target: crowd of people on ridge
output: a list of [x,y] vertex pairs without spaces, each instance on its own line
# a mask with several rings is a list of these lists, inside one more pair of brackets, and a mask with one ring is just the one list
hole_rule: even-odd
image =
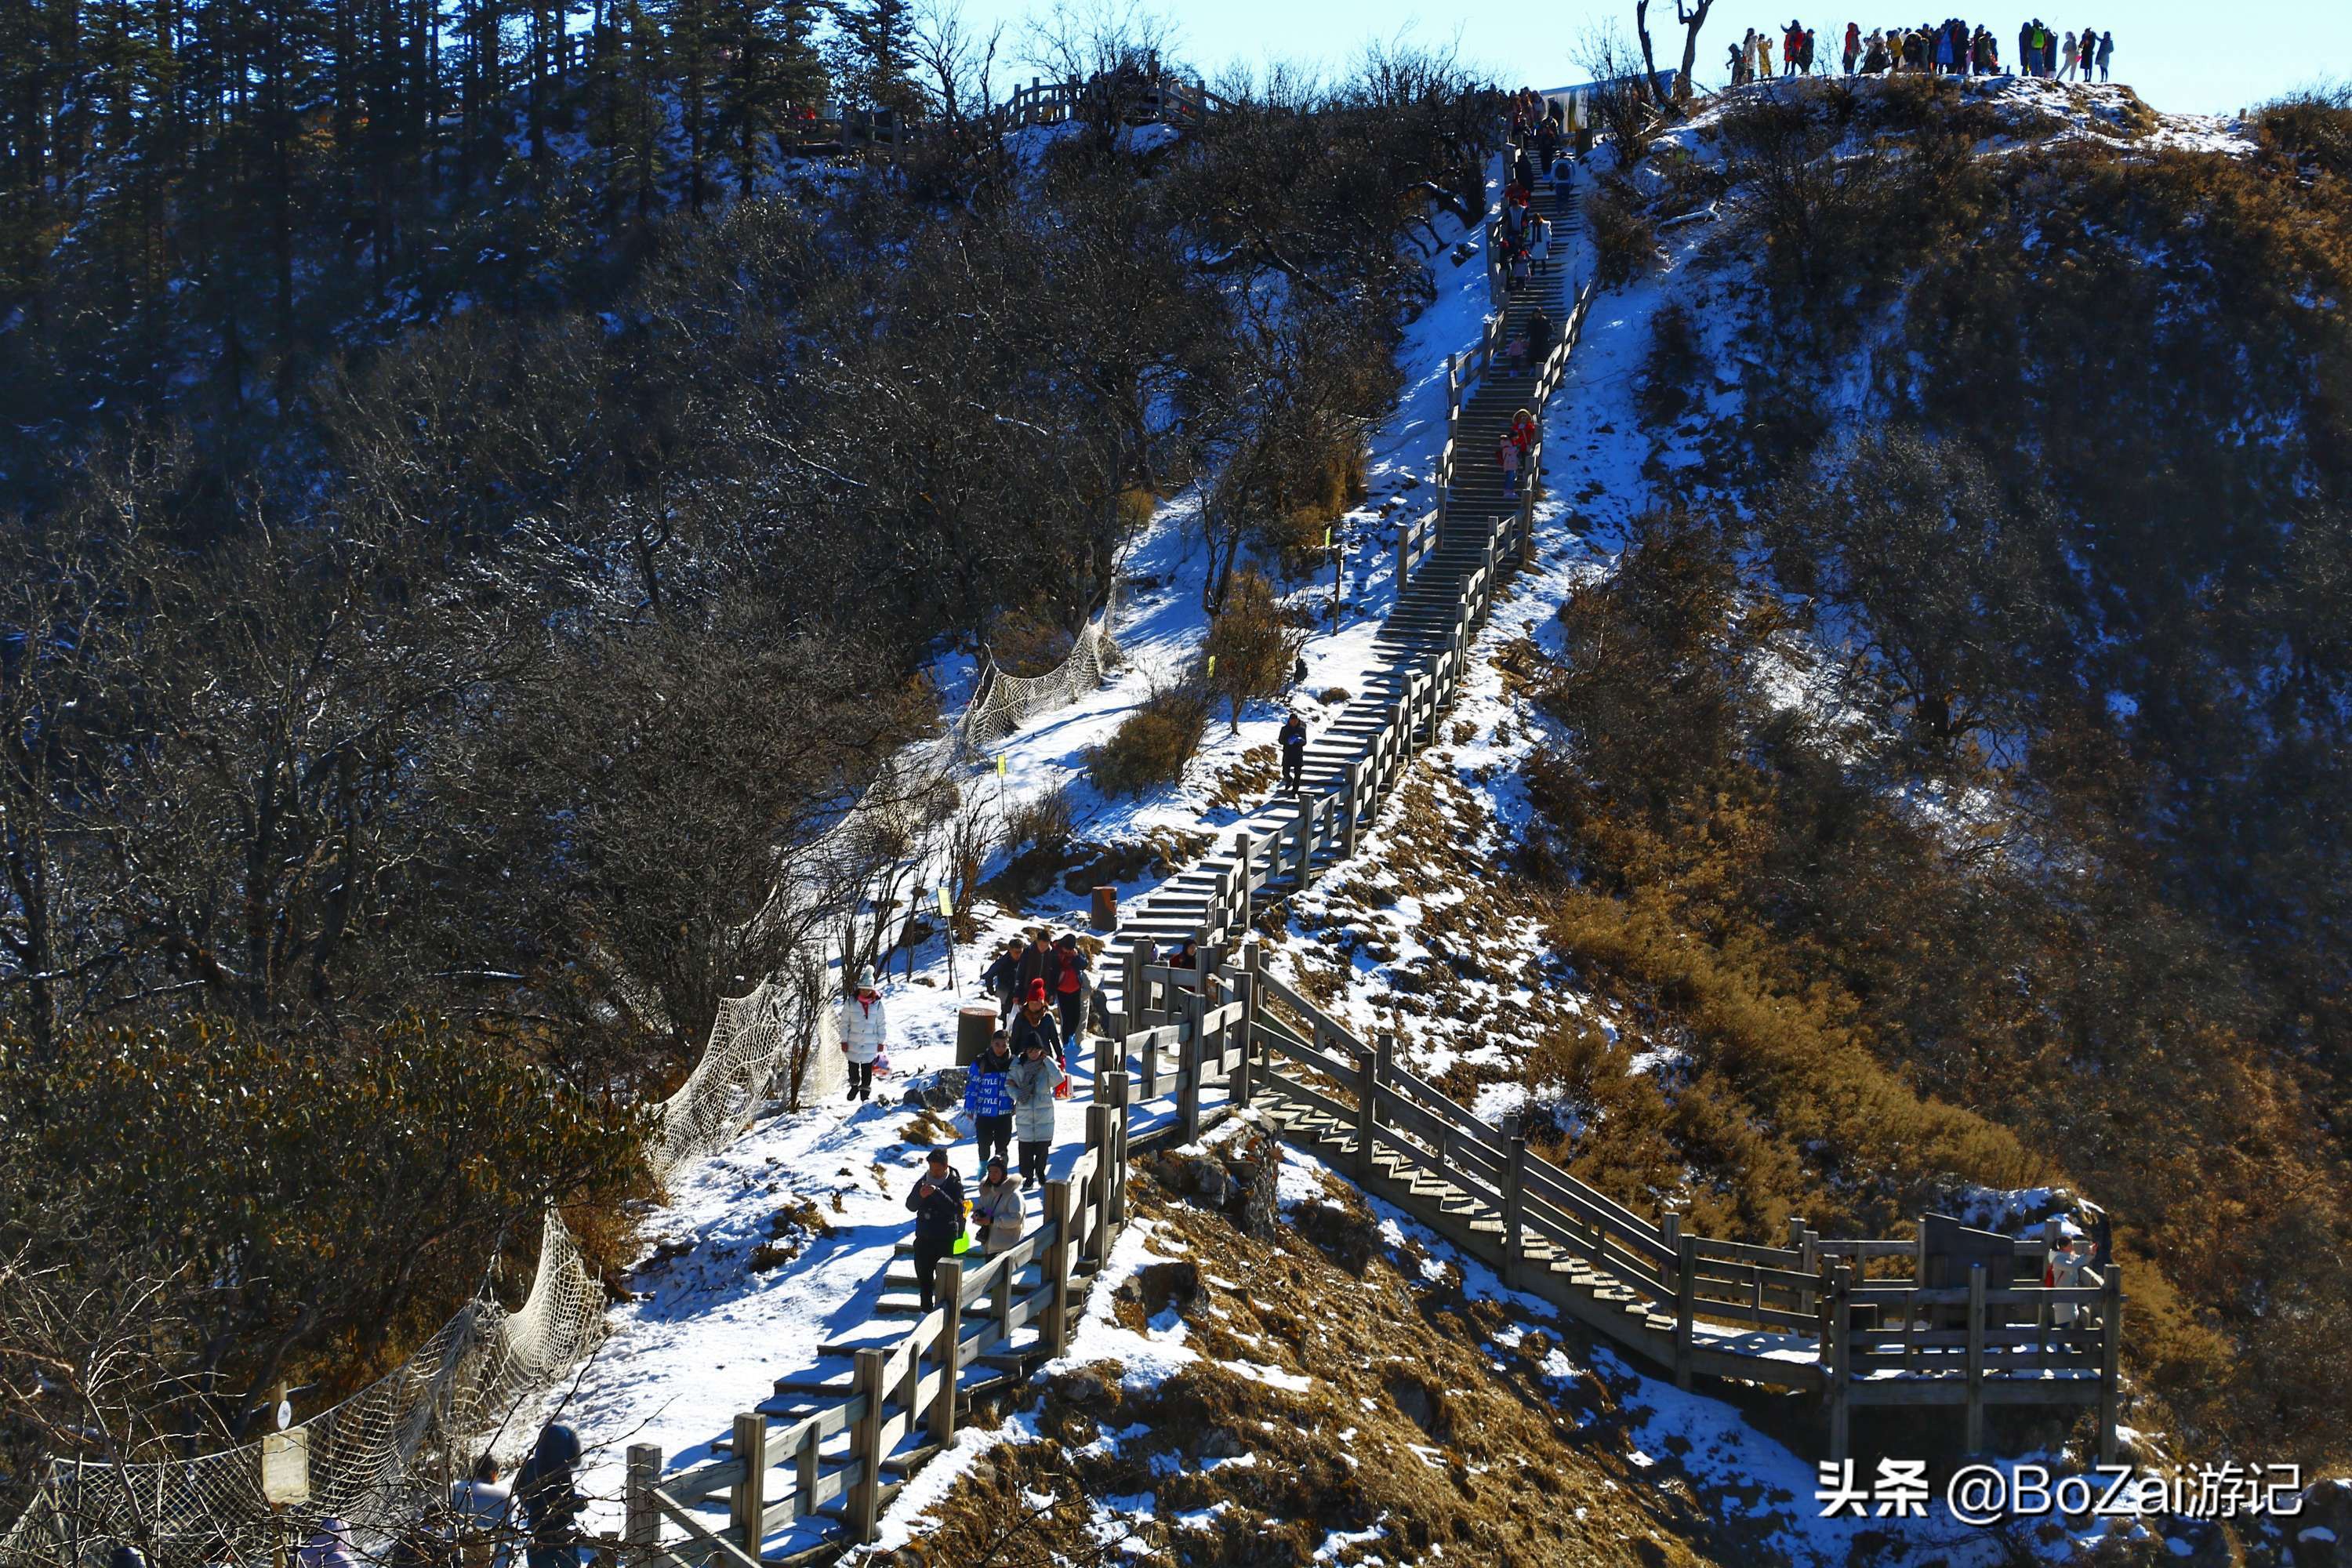
[[[1840,57],[1846,76],[1909,73],[1950,76],[1992,76],[2004,74],[1998,37],[1987,26],[1951,17],[1942,23],[1889,26],[1864,32],[1859,21],[1846,23]],[[2063,80],[2109,80],[2115,44],[2113,33],[2087,26],[2078,31],[2055,31],[2037,17],[2021,26],[2017,39],[2020,75]],[[1830,62],[1817,55],[1815,32],[1793,19],[1777,33],[1749,29],[1742,42],[1730,46],[1727,61],[1733,88],[1774,78],[1777,49],[1780,76],[1829,75]]]

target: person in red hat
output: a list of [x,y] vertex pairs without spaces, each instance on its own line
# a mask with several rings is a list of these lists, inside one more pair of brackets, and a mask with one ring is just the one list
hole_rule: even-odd
[[1008,1030],[1013,1055],[1018,1062],[1032,1043],[1041,1043],[1047,1057],[1058,1065],[1063,1059],[1063,1042],[1057,1021],[1049,1005],[1048,994],[1045,979],[1032,980]]

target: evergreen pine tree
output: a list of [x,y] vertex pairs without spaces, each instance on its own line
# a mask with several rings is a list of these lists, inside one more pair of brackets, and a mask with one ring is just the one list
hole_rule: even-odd
[[824,54],[843,105],[895,116],[901,124],[915,118],[924,106],[924,95],[913,75],[917,61],[914,34],[914,16],[909,0],[835,0],[829,9],[835,30]]

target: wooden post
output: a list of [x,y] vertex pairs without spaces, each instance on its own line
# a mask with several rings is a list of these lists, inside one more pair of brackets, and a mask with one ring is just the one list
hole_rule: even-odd
[[1966,1329],[1966,1387],[1964,1450],[1972,1456],[1983,1451],[1983,1400],[1986,1276],[1982,1263],[1970,1264]]
[[1842,1264],[1835,1274],[1832,1300],[1831,1331],[1825,1368],[1829,1398],[1829,1442],[1831,1460],[1841,1463],[1850,1457],[1850,1432],[1848,1394],[1851,1351],[1851,1295],[1853,1275],[1851,1264]]
[[1072,1184],[1065,1178],[1045,1184],[1045,1217],[1055,1227],[1055,1236],[1046,1251],[1045,1267],[1051,1294],[1041,1332],[1047,1355],[1059,1355],[1066,1347],[1069,1339],[1068,1290],[1073,1261],[1070,1235],[1075,1196]]
[[730,1521],[732,1537],[747,1554],[756,1559],[761,1553],[765,1507],[766,1447],[766,1417],[755,1413],[742,1413],[733,1417],[730,1450],[742,1466],[741,1477],[730,1492]]
[[942,1376],[929,1414],[929,1425],[931,1440],[945,1445],[954,1434],[956,1398],[960,1367],[961,1301],[963,1269],[961,1260],[949,1257],[937,1264],[935,1297],[943,1319],[932,1348],[933,1359]]
[[1096,886],[1091,889],[1090,921],[1097,930],[1108,932],[1117,931],[1119,919],[1117,887],[1113,886]]
[[1501,1273],[1506,1287],[1517,1288],[1524,1274],[1525,1224],[1524,1212],[1525,1176],[1528,1160],[1528,1141],[1524,1132],[1515,1132],[1509,1137],[1504,1175],[1503,1200],[1504,1252]]
[[816,1510],[816,1490],[820,1480],[822,1438],[816,1426],[813,1423],[803,1427],[795,1454],[795,1475],[793,1504],[793,1515],[796,1520],[812,1516]]
[[1238,898],[1238,910],[1240,924],[1245,929],[1253,924],[1252,904],[1254,889],[1254,841],[1248,830],[1241,830],[1236,837]]
[[1358,1086],[1357,1133],[1354,1165],[1359,1182],[1368,1180],[1373,1172],[1373,1156],[1377,1125],[1375,1104],[1378,1092],[1379,1065],[1390,1037],[1384,1033],[1380,1037],[1381,1047],[1373,1049],[1358,1048]]
[[624,1538],[628,1549],[625,1560],[629,1568],[650,1568],[659,1543],[662,1519],[651,1495],[658,1482],[664,1459],[661,1447],[652,1444],[632,1444],[626,1450],[625,1507]]
[[1230,1100],[1238,1108],[1248,1108],[1254,1101],[1255,1087],[1253,1067],[1262,1006],[1261,975],[1263,956],[1261,943],[1254,937],[1245,942],[1243,950],[1243,1006],[1240,1047],[1229,1089]]
[[1009,1343],[1013,1331],[1012,1321],[1014,1300],[1014,1271],[1009,1268],[1000,1268],[994,1281],[992,1305],[1001,1342]]
[[[1410,541],[1412,521],[1407,518],[1400,521],[1398,527],[1397,552],[1396,592],[1401,598],[1406,590],[1409,575]],[[1440,507],[1444,504],[1444,489],[1440,489]]]
[[1341,831],[1341,854],[1350,860],[1356,856],[1365,767],[1363,757],[1349,760],[1346,767],[1346,790]]
[[1145,962],[1143,939],[1139,938],[1129,943],[1123,959],[1124,970],[1122,980],[1122,1018],[1114,1021],[1114,1030],[1122,1035],[1131,1034],[1146,1026],[1144,1017],[1147,999],[1142,973]]
[[856,1352],[853,1385],[854,1397],[863,1402],[863,1415],[853,1424],[851,1452],[859,1468],[856,1478],[848,1493],[844,1522],[853,1543],[863,1544],[874,1540],[879,1508],[887,1352],[877,1347]]
[[1098,1091],[1097,1102],[1088,1108],[1087,1146],[1097,1153],[1097,1163],[1091,1179],[1093,1186],[1092,1201],[1097,1217],[1096,1228],[1088,1241],[1087,1257],[1098,1265],[1108,1258],[1111,1223],[1111,1192],[1113,1182],[1115,1107],[1104,1100]]
[[1181,1142],[1188,1145],[1197,1140],[1201,1119],[1201,1103],[1206,1045],[1204,1023],[1209,1007],[1205,994],[1196,990],[1190,1002],[1190,1016],[1179,1042],[1178,1119]]
[[1128,1138],[1131,1109],[1126,1082],[1123,1076],[1118,1086],[1117,1112],[1110,1132],[1117,1151],[1111,1196],[1111,1210],[1115,1225],[1123,1226],[1127,1218],[1129,1168]]
[[1686,1390],[1692,1386],[1696,1275],[1696,1237],[1678,1233],[1674,1240],[1676,1247],[1675,1321],[1674,1347],[1674,1371],[1677,1388]]
[[2101,1363],[2098,1409],[2100,1464],[2115,1464],[2118,1447],[2117,1423],[2121,1317],[2120,1265],[2110,1256],[2101,1285]]
[[1305,794],[1302,781],[1302,791],[1295,805],[1296,884],[1300,890],[1307,888],[1311,880],[1312,827],[1312,798]]

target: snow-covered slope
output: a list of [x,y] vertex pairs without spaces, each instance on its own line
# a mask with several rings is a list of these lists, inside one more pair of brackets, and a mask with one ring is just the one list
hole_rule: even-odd
[[[573,1422],[588,1448],[581,1486],[593,1500],[589,1529],[619,1529],[625,1447],[652,1442],[675,1468],[703,1460],[733,1415],[762,1401],[779,1376],[837,1373],[848,1363],[820,1346],[887,1340],[897,1330],[873,1315],[893,1247],[908,1234],[904,1195],[930,1142],[950,1131],[969,1168],[970,1126],[923,1121],[896,1100],[906,1080],[952,1065],[958,1005],[978,999],[976,977],[1008,933],[1036,921],[1083,929],[1080,900],[1056,893],[1032,908],[980,907],[981,936],[951,955],[936,936],[888,979],[892,1069],[868,1106],[820,1105],[764,1120],[734,1145],[676,1182],[668,1202],[643,1217],[652,1260],[629,1278],[636,1299],[614,1308],[610,1339],[571,1384],[551,1394],[540,1416]],[[1055,789],[1066,791],[1083,837],[1113,845],[1219,826],[1234,814],[1217,781],[1249,751],[1272,744],[1280,710],[1265,703],[1245,715],[1237,734],[1216,723],[1181,787],[1140,800],[1106,799],[1087,783],[1084,757],[1160,683],[1193,660],[1207,626],[1199,595],[1203,562],[1190,496],[1165,504],[1122,563],[1131,587],[1115,631],[1124,661],[1113,679],[1077,703],[1035,721],[1003,743],[967,786],[1002,816]],[[1475,254],[1456,264],[1443,251],[1433,258],[1439,294],[1407,331],[1404,392],[1370,444],[1367,500],[1339,525],[1348,544],[1339,623],[1308,645],[1306,694],[1358,684],[1375,658],[1370,640],[1394,595],[1393,521],[1435,503],[1426,481],[1445,436],[1445,355],[1476,340],[1486,303],[1485,267]],[[1063,1104],[1056,1173],[1079,1152],[1086,1106],[1077,1099]],[[934,673],[951,701],[972,683],[969,661],[952,661]],[[1328,582],[1301,591],[1300,599],[1328,605]],[[501,1449],[528,1446],[528,1431],[504,1436]],[[1150,884],[1141,876],[1120,889],[1128,896]]]

